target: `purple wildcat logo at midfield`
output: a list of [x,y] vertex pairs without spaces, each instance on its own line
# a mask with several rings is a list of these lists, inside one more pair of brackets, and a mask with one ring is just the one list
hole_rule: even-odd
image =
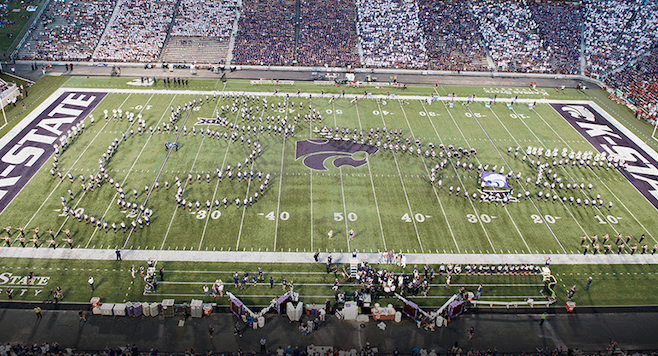
[[47,102],[41,105],[42,111],[37,113],[38,108],[19,123],[6,135],[0,139],[0,213],[4,210],[13,199],[55,151],[53,146],[59,137],[67,135],[67,131],[87,116],[91,111],[104,97],[106,93],[90,92],[65,92],[48,104]]
[[324,139],[309,139],[296,141],[296,150],[295,159],[297,160],[305,156],[303,162],[305,166],[311,169],[321,171],[328,170],[323,163],[328,159],[334,157],[333,162],[333,166],[337,168],[347,165],[356,168],[360,167],[367,164],[367,157],[362,159],[354,160],[353,155],[358,152],[364,152],[369,156],[375,154],[379,149],[374,146],[347,141],[340,141]]

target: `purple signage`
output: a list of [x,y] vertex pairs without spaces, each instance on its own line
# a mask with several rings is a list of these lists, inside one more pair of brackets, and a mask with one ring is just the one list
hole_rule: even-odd
[[600,152],[617,155],[624,159],[627,166],[626,170],[620,170],[622,175],[626,177],[630,182],[654,207],[658,208],[658,154],[645,144],[636,136],[612,118],[608,119],[595,108],[589,105],[575,104],[550,104],[554,109]]
[[13,199],[55,151],[54,146],[58,138],[66,135],[67,131],[87,116],[106,94],[95,92],[65,92],[49,104],[44,102],[41,107],[48,104],[47,108],[29,115],[0,140],[0,213],[4,210]]

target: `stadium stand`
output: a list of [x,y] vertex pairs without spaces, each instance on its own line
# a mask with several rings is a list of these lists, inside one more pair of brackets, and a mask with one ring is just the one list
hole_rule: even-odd
[[418,7],[415,1],[411,0],[356,0],[358,19],[357,27],[364,53],[364,61],[367,66],[374,67],[393,67],[424,68],[428,65],[425,50],[425,41],[418,14]]
[[549,72],[552,68],[549,59],[549,54],[543,47],[543,43],[537,31],[537,24],[532,18],[530,10],[521,3],[502,0],[491,0],[487,1],[472,1],[473,14],[479,20],[480,30],[486,42],[495,65],[499,70],[515,72]]
[[482,40],[477,23],[469,6],[464,6],[464,2],[457,0],[443,0],[439,1],[425,0],[417,0],[420,20],[426,39],[427,56],[431,69],[442,70],[461,70],[484,71],[489,70],[486,58],[486,50]]
[[99,61],[134,62],[148,62],[156,60],[159,56],[165,40],[168,28],[172,22],[175,0],[119,0],[113,15],[108,24],[107,28],[94,52],[92,59]]
[[299,44],[297,48],[298,62],[303,65],[322,65],[337,66],[358,65],[360,61],[357,49],[358,38],[356,32],[356,10],[353,2],[336,0],[301,0],[300,31]]
[[68,61],[81,60],[89,60],[105,28],[108,19],[116,3],[116,0],[51,0],[35,28],[19,52],[18,57],[22,59],[55,60],[64,60]]
[[658,9],[658,5],[654,2],[642,0],[627,1],[615,0],[605,0],[601,1],[591,1],[586,4],[587,10],[585,18],[585,28],[584,35],[586,46],[587,73],[596,76],[604,76],[610,71],[620,67],[625,63],[634,60],[644,53],[655,39],[658,23],[655,14]]
[[233,62],[239,64],[264,65],[289,65],[293,64],[294,44],[294,7],[293,3],[280,0],[252,0],[243,2],[243,8],[239,22],[239,29],[235,41],[235,47],[233,51]]
[[656,120],[658,113],[658,81],[658,45],[654,45],[649,51],[650,55],[641,58],[635,63],[626,67],[622,70],[612,74],[606,78],[606,83],[622,92],[625,98],[638,108],[637,114],[648,120]]
[[545,0],[541,1],[528,2],[531,10],[533,19],[537,25],[537,31],[544,42],[544,45],[550,55],[552,62],[553,71],[562,74],[579,74],[580,70],[581,28],[583,20],[583,10],[581,5],[564,2],[564,1]]
[[237,10],[237,2],[233,0],[226,1],[222,0],[210,0],[204,1],[182,0],[177,10],[172,28],[169,35],[169,39],[163,51],[162,59],[167,62],[182,62],[194,60],[200,63],[217,63],[226,59],[228,52],[228,48]]

